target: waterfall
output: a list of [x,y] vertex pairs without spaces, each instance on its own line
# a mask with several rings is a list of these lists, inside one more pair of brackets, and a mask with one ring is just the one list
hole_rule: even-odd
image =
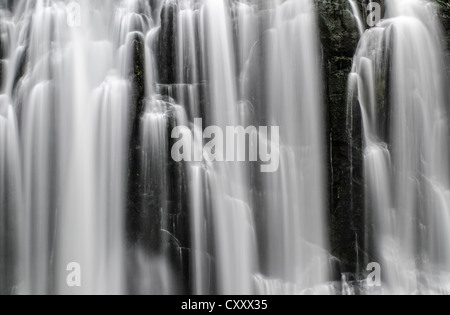
[[[186,105],[190,118],[204,112],[208,124],[222,126],[271,124],[283,126],[282,170],[274,175],[255,174],[253,165],[246,163],[191,163],[189,167],[191,176],[192,237],[194,252],[194,293],[204,293],[211,289],[211,256],[216,257],[217,293],[294,293],[325,283],[328,279],[328,260],[326,236],[322,233],[325,222],[323,151],[322,119],[320,109],[322,104],[320,66],[314,4],[310,1],[268,1],[268,10],[262,10],[257,1],[235,1],[230,8],[222,1],[204,1],[203,5],[186,0],[179,2],[177,21],[178,36],[176,45],[178,70],[175,100]],[[264,65],[271,72],[263,75],[258,73],[255,64],[261,57]],[[269,101],[255,100],[254,85],[263,92]],[[189,105],[203,97],[202,108],[193,108]],[[203,143],[203,139],[195,136],[196,130],[191,130],[194,143]],[[268,139],[264,139],[273,152],[280,150]],[[254,186],[257,182],[263,183],[260,194]],[[209,196],[202,196],[202,191],[209,191]],[[282,63],[294,59],[294,64]],[[299,39],[291,43],[290,37]],[[300,133],[303,137],[291,138]],[[306,194],[298,196],[297,190]]]
[[326,222],[325,199],[324,141],[321,90],[320,59],[314,3],[310,1],[287,1],[275,7],[273,28],[269,30],[267,45],[268,53],[267,67],[270,74],[267,79],[266,85],[268,90],[267,118],[271,125],[281,125],[281,166],[279,172],[268,176],[265,180],[266,189],[270,194],[265,202],[265,208],[267,219],[267,250],[268,266],[270,275],[292,283],[302,290],[324,283],[328,280],[327,236],[323,233]]
[[[220,287],[218,292],[228,294],[232,293],[243,294],[251,294],[251,276],[255,271],[255,258],[253,216],[249,193],[248,170],[240,163],[228,162],[224,165],[219,163],[210,166],[211,170],[209,177],[211,188],[214,225],[217,230],[216,242]],[[237,126],[240,121],[238,102],[238,92],[235,82],[237,75],[234,71],[236,60],[232,39],[231,19],[225,2],[206,0],[202,13],[203,17],[204,40],[208,54],[206,63],[208,70],[207,77],[210,82],[211,108],[211,114],[210,121],[224,130],[226,126]],[[234,227],[230,234],[228,227]]]
[[[43,294],[52,293],[124,293],[124,218],[126,166],[129,85],[120,71],[123,64],[127,64],[126,55],[119,54],[118,44],[104,25],[112,23],[113,9],[110,5],[100,6],[86,2],[80,2],[80,7],[93,15],[82,14],[83,23],[79,26],[69,27],[68,20],[70,12],[62,1],[16,1],[13,15],[8,17],[10,42],[6,76],[2,76],[3,82],[2,108],[6,107],[2,122],[2,148],[6,147],[6,158],[1,161],[10,165],[10,174],[2,178],[11,178],[6,186],[12,193],[7,196],[20,196],[20,202],[14,203],[8,199],[4,215],[14,219],[8,239],[17,243],[18,258],[16,278],[11,287],[4,289],[22,293]],[[83,276],[81,287],[68,287],[66,267],[72,263],[80,264]],[[19,207],[12,215],[13,207]]]
[[[430,0],[380,0],[385,18],[370,29],[359,10],[368,1],[266,0],[0,0],[0,294],[222,294],[226,295],[321,294],[409,294],[448,293],[450,289],[450,182],[447,77],[441,25],[438,19],[437,2]],[[373,288],[366,266],[381,266],[381,288]]]
[[[299,293],[325,284],[329,280],[327,241],[326,235],[324,145],[319,45],[314,1],[269,1],[265,7],[257,1],[156,1],[130,0],[103,2],[85,0],[71,3],[56,1],[16,1],[10,10],[1,10],[0,33],[1,37],[0,156],[0,192],[2,232],[0,238],[2,292],[40,294],[57,293],[82,294],[161,293],[191,292],[199,294]],[[206,142],[202,135],[209,125],[221,128],[242,126],[250,130],[245,149],[252,150],[264,144],[268,147],[264,157],[280,153],[282,165],[279,172],[264,175],[258,171],[262,162],[212,161],[202,149]],[[175,162],[171,156],[172,128],[184,127],[183,135],[194,144],[194,161]],[[77,265],[82,276],[81,286],[69,284]],[[277,137],[266,125],[282,126],[281,139]],[[268,72],[261,72],[256,65],[260,59]],[[262,133],[250,131],[259,126]]]
[[436,8],[431,2],[419,0],[387,2],[386,18],[376,27],[366,31],[358,47],[349,81],[350,93],[355,95],[358,102],[350,102],[350,106],[360,105],[363,122],[364,144],[364,177],[366,185],[366,251],[375,250],[375,258],[382,265],[387,290],[391,293],[399,294],[448,292],[449,240],[448,230],[450,203],[449,195],[448,130],[445,65],[442,53],[440,24],[436,19]]
[[352,13],[356,21],[359,33],[361,34],[362,36],[365,30],[365,26],[363,22],[363,18],[362,17],[356,1],[354,0],[348,0],[352,10]]
[[22,206],[23,208],[22,200],[20,196],[22,180],[20,166],[15,162],[19,159],[18,132],[18,128],[16,116],[8,98],[4,96],[0,96],[0,181],[0,203],[2,206],[0,210],[0,225],[1,229],[0,236],[0,273],[0,293],[4,294],[17,283],[22,262],[22,258],[18,249],[22,246],[24,240],[17,227],[17,223],[23,220]]

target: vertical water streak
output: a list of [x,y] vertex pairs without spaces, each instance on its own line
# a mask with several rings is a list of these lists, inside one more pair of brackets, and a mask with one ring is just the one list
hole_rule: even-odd
[[358,99],[363,113],[365,178],[366,186],[366,216],[373,217],[374,235],[370,237],[375,245],[374,254],[382,265],[387,288],[393,294],[439,292],[447,287],[449,259],[448,231],[450,204],[449,194],[450,186],[448,158],[448,119],[446,109],[444,63],[440,38],[440,27],[436,18],[434,5],[429,1],[415,0],[411,1],[388,1],[386,19],[377,27],[366,32],[361,40],[354,62],[353,71],[358,78]]
[[265,181],[265,188],[268,192],[265,209],[267,218],[267,255],[269,278],[276,278],[295,285],[297,292],[325,283],[328,279],[328,268],[327,239],[325,231],[326,221],[325,206],[326,202],[325,185],[323,119],[321,92],[321,70],[315,6],[313,1],[284,1],[275,7],[274,27],[269,31],[267,68],[269,74],[266,82],[268,101],[268,120],[271,125],[280,126],[280,171],[266,176]]
[[97,275],[98,282],[96,290],[103,294],[112,294],[125,293],[123,276],[125,261],[124,249],[125,243],[124,207],[125,203],[124,184],[126,177],[126,170],[128,135],[128,123],[129,85],[127,81],[114,76],[106,78],[105,82],[93,92],[92,106],[97,108],[97,142],[95,146],[97,184],[95,192],[97,196],[96,201],[97,216],[95,221],[98,238],[96,249],[96,263],[98,264]]
[[19,162],[20,158],[19,137],[16,116],[15,112],[9,103],[9,99],[3,95],[0,95],[0,223],[1,227],[0,231],[0,294],[10,294],[16,292],[18,289],[19,274],[23,271],[21,261],[21,249],[23,245],[23,238],[20,232],[17,228],[17,224],[23,220],[21,192],[22,194],[22,182],[21,171]]
[[[252,277],[256,269],[256,255],[253,212],[249,194],[248,169],[243,163],[233,162],[213,162],[208,165],[208,181],[211,193],[212,213],[214,228],[215,251],[217,264],[218,292],[222,294],[249,294],[253,293],[252,284]],[[203,23],[204,38],[202,40],[207,51],[206,65],[209,86],[211,107],[207,121],[213,125],[217,125],[225,132],[227,126],[239,126],[242,121],[239,110],[238,99],[235,47],[233,41],[231,16],[226,1],[205,0],[201,12]]]
[[[14,223],[22,238],[18,247],[20,260],[17,292],[38,294],[53,293],[124,293],[123,275],[125,267],[123,259],[124,235],[125,177],[128,135],[128,109],[130,90],[127,76],[119,72],[130,57],[116,52],[120,44],[113,38],[117,34],[126,38],[129,28],[124,27],[113,35],[105,25],[113,24],[112,17],[124,8],[137,11],[144,10],[146,17],[150,15],[148,8],[135,6],[132,1],[122,1],[123,6],[111,3],[80,1],[81,26],[68,26],[68,8],[63,1],[17,1],[14,7],[13,31],[8,31],[12,54],[8,62],[7,76],[2,76],[4,92],[13,100],[13,110],[20,114],[20,144],[22,156],[16,151],[15,166],[10,169],[23,173],[23,204],[17,214],[23,216]],[[81,266],[82,287],[68,287],[66,266],[73,261]],[[150,23],[144,18],[137,24],[131,17],[129,23],[144,28]],[[13,115],[9,114],[7,120],[13,122]],[[11,180],[11,186],[16,185],[16,180]]]
[[354,0],[348,0],[350,5],[352,9],[352,13],[357,23],[357,26],[360,36],[362,36],[365,30],[365,25],[360,11],[358,7],[358,3]]

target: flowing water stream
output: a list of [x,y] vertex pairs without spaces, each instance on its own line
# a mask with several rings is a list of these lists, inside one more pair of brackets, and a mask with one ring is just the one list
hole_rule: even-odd
[[[0,294],[164,294],[183,293],[206,294],[355,294],[354,286],[366,287],[363,277],[352,283],[335,271],[338,258],[331,255],[328,182],[327,114],[323,64],[316,0],[77,0],[0,1]],[[434,4],[424,0],[386,0],[386,17],[375,27],[366,29],[357,1],[351,0],[347,10],[355,15],[355,28],[361,37],[348,81],[349,113],[359,108],[362,120],[365,210],[364,249],[368,263],[376,259],[383,267],[383,293],[448,293],[450,276],[450,181],[446,81],[441,31]],[[230,146],[244,145],[235,157],[221,151],[221,144],[229,145],[230,139],[221,139],[229,126],[240,126],[247,133],[245,139]],[[173,156],[174,130],[192,147]],[[71,277],[80,271],[81,286],[71,285]],[[251,160],[252,152],[258,152],[260,160]],[[212,125],[224,131],[222,135],[212,130]],[[273,162],[274,172],[263,172]],[[180,155],[194,158],[182,161]]]

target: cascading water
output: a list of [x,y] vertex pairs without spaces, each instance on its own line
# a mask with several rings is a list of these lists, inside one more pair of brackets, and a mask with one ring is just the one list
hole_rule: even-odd
[[[18,173],[9,175],[7,188],[20,195],[20,201],[10,207],[21,205],[16,212],[21,218],[14,221],[14,241],[21,240],[18,245],[19,269],[13,283],[17,293],[124,293],[124,217],[127,143],[128,139],[128,107],[129,84],[120,73],[129,62],[126,55],[116,53],[118,48],[104,25],[111,24],[114,11],[111,5],[100,6],[89,2],[80,2],[80,8],[92,13],[92,19],[85,13],[81,26],[69,27],[68,12],[63,2],[55,1],[15,1],[13,15],[6,20],[13,24],[10,40],[7,74],[3,79],[5,88],[2,100],[12,99],[11,104],[5,103],[6,134],[6,161]],[[82,266],[83,286],[72,288],[67,285],[67,266],[74,262]],[[15,131],[15,116],[20,120],[19,137]],[[118,11],[127,9],[126,2]]]
[[[218,293],[296,293],[328,281],[328,257],[326,249],[324,193],[323,142],[322,134],[320,60],[317,40],[314,3],[310,1],[269,1],[263,10],[257,1],[235,1],[229,9],[225,2],[209,0],[200,6],[193,1],[180,1],[178,15],[177,57],[179,68],[176,88],[196,92],[192,93],[176,93],[178,103],[189,104],[203,94],[209,107],[188,110],[193,114],[204,113],[207,123],[221,127],[252,124],[282,126],[281,170],[274,175],[254,174],[253,165],[240,163],[190,163],[191,178],[192,236],[194,252],[194,285],[196,294],[208,292],[208,280],[211,275],[209,254],[216,256],[217,288]],[[270,72],[261,76],[255,69],[259,57]],[[258,99],[254,92],[255,88],[263,91],[267,100]],[[280,150],[270,139],[265,139],[272,152]],[[257,182],[263,183],[259,194],[253,186]],[[203,140],[196,137],[193,129],[194,142],[202,144]],[[205,200],[200,191],[211,191]],[[199,82],[202,78],[207,84],[206,90]],[[204,225],[211,222],[214,230]],[[213,254],[207,250],[214,245]],[[202,69],[194,68],[201,63]]]
[[22,210],[22,201],[20,196],[21,188],[21,170],[15,161],[19,160],[18,131],[17,120],[13,109],[9,102],[8,98],[4,96],[0,96],[0,181],[0,203],[2,207],[0,210],[0,223],[1,221],[0,244],[0,293],[6,293],[16,282],[22,260],[18,249],[24,240],[17,230],[17,223],[23,219]]
[[[410,293],[429,293],[448,292],[448,275],[450,247],[448,227],[450,223],[448,128],[445,87],[446,77],[440,37],[441,30],[436,17],[434,4],[421,0],[399,1],[387,1],[387,18],[376,27],[367,31],[362,38],[354,60],[353,71],[349,80],[349,88],[360,104],[363,122],[366,195],[367,252],[373,251],[383,269],[387,292],[399,294]],[[358,104],[351,99],[350,106]],[[368,227],[373,224],[373,230]]]
[[357,26],[360,34],[361,35],[363,34],[365,30],[365,26],[360,12],[358,6],[357,2],[354,0],[348,0],[352,10],[352,13],[356,21]]
[[326,221],[324,183],[325,178],[324,161],[324,141],[321,91],[320,56],[318,49],[315,10],[313,1],[287,1],[275,7],[273,28],[268,31],[268,67],[270,74],[266,82],[268,90],[267,119],[271,125],[281,126],[280,171],[266,177],[265,190],[270,192],[264,206],[267,218],[267,253],[269,276],[281,279],[295,288],[292,294],[325,283],[328,279],[328,268],[327,239],[324,232]]
[[[191,280],[193,293],[296,293],[328,281],[325,232],[323,149],[320,86],[320,63],[315,22],[315,8],[312,1],[271,1],[265,9],[255,1],[215,1],[154,1],[151,8],[146,1],[130,0],[105,3],[81,1],[81,24],[69,28],[70,13],[62,1],[16,1],[12,15],[2,11],[2,42],[8,51],[3,62],[1,107],[2,149],[1,179],[8,182],[0,192],[6,234],[2,234],[2,271],[18,269],[5,289],[22,293],[173,293],[181,290],[176,270],[187,256],[191,258],[193,275]],[[203,146],[202,127],[190,125],[199,119],[217,127],[273,124],[282,126],[281,145],[267,134],[258,135],[273,154],[281,152],[281,172],[271,175],[254,174],[255,165],[239,162],[199,162],[173,163],[170,156],[170,128],[184,125],[196,148]],[[82,266],[83,283],[81,287],[67,287],[65,266],[73,262]],[[272,73],[260,77],[253,71],[259,53]],[[252,87],[255,82],[268,98],[259,102]],[[170,47],[162,46],[161,40],[175,33]],[[170,49],[175,60],[161,56],[161,49]],[[172,73],[157,63],[177,65]],[[186,208],[190,211],[190,229],[181,226],[189,223]],[[262,183],[258,192],[251,187],[257,182]],[[125,192],[128,165],[128,198]],[[259,107],[259,117],[251,117]],[[207,154],[195,151],[194,156]]]
[[[331,7],[315,0],[115,0],[111,1],[0,0],[0,294],[166,294],[183,293],[206,294],[356,294],[362,290],[349,272],[336,273],[339,251],[329,247],[332,224],[328,222],[326,120],[328,116],[322,74],[329,47],[320,50],[321,31],[332,24],[316,14]],[[439,27],[431,0],[387,0],[387,18],[366,31],[357,1],[338,0],[335,13],[350,9],[355,16],[353,38],[362,35],[349,78],[348,122],[342,128],[356,126],[357,112],[362,112],[366,211],[364,256],[382,265],[383,291],[361,291],[393,293],[449,293],[450,237],[450,178],[444,64]],[[363,266],[357,261],[357,281]],[[177,151],[177,143],[191,144]],[[232,146],[239,151],[233,157],[229,151]],[[350,160],[358,160],[352,147]],[[246,140],[238,138],[242,129]]]

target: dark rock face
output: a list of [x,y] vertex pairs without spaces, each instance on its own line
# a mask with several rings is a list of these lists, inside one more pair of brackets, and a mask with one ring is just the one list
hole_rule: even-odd
[[132,49],[134,64],[129,71],[129,76],[131,80],[131,88],[132,94],[130,114],[131,119],[130,123],[131,131],[129,159],[128,186],[128,217],[129,231],[133,234],[130,239],[134,239],[138,238],[135,234],[138,230],[135,225],[137,224],[136,222],[140,208],[140,199],[139,195],[140,179],[140,153],[139,149],[140,145],[140,120],[143,113],[144,101],[144,71],[145,67],[144,60],[145,53],[143,49],[143,39],[136,35],[129,49]]
[[[150,100],[145,93],[146,80],[145,73],[145,64],[150,61],[145,59],[145,41],[140,33],[136,33],[134,39],[127,44],[133,61],[128,74],[131,84],[131,116],[130,124],[131,128],[129,158],[127,222],[128,232],[128,239],[131,245],[129,256],[133,257],[136,251],[142,250],[152,257],[164,256],[168,261],[174,273],[173,277],[179,285],[180,293],[187,292],[189,283],[189,266],[190,244],[189,223],[186,179],[184,164],[173,161],[170,156],[170,152],[174,139],[168,139],[169,143],[163,148],[154,147],[155,144],[143,143],[143,118],[147,106],[155,106],[164,116],[166,128],[159,131],[170,136],[172,130],[177,124],[173,100],[162,95],[158,100]],[[176,66],[175,49],[175,38],[177,5],[175,1],[166,1],[163,6],[161,14],[161,28],[152,48],[158,61],[158,83],[165,84],[175,84],[175,70]],[[144,169],[152,174],[144,174]],[[145,156],[152,156],[148,160]]]
[[[366,253],[362,251],[366,234],[372,229],[364,223],[368,220],[365,213],[361,129],[361,114],[357,105],[352,108],[353,124],[351,131],[347,125],[349,112],[347,107],[347,83],[352,64],[352,60],[358,44],[359,38],[356,22],[350,13],[352,11],[347,0],[316,0],[322,44],[326,90],[325,91],[329,128],[330,167],[329,178],[330,188],[331,254],[337,257],[340,262],[341,272],[364,272],[364,266],[357,270],[357,262],[365,263],[373,257],[375,253]],[[443,24],[446,37],[447,66],[450,74],[450,5],[447,0],[437,0],[439,7],[439,17]],[[368,1],[357,1],[364,23],[368,13],[365,9]],[[382,17],[386,9],[384,0],[377,2],[382,6]]]
[[0,92],[2,92],[4,87],[3,79],[3,75],[4,69],[5,68],[4,63],[5,63],[4,60],[0,60]]
[[0,9],[3,9],[12,10],[12,9],[14,6],[14,0],[0,0]]
[[159,78],[158,82],[162,84],[171,84],[175,83],[176,75],[176,35],[175,37],[177,26],[177,15],[178,7],[176,2],[172,0],[166,0],[163,5],[161,12],[161,28],[159,33],[159,37],[157,50],[158,68]]
[[[346,0],[326,0],[317,2],[320,33],[322,43],[325,84],[325,100],[327,109],[330,158],[329,164],[329,175],[331,252],[340,262],[340,272],[356,272],[357,248],[362,248],[362,242],[364,238],[362,217],[363,211],[362,167],[361,152],[356,152],[355,158],[351,162],[350,157],[353,150],[361,151],[360,144],[353,148],[349,144],[349,131],[347,127],[347,86],[348,76],[351,70],[353,57],[359,40],[359,34],[355,20],[351,13],[351,7]],[[358,140],[361,136],[361,129],[354,125],[354,144],[358,144]],[[364,4],[360,3],[361,9]]]
[[450,3],[446,0],[437,0],[437,2],[439,6],[439,16],[443,24],[444,28],[446,32],[447,39],[450,39]]
[[444,30],[445,39],[446,39],[444,43],[443,43],[446,49],[447,65],[447,71],[450,78],[450,3],[446,0],[437,0],[437,2],[439,6],[439,17],[442,22]]
[[[7,50],[6,37],[7,35],[5,31],[4,32],[5,28],[1,20],[2,18],[2,12],[0,12],[0,92],[2,92],[2,90],[3,72],[5,67],[4,64],[4,60],[7,56]],[[0,2],[0,4],[0,10],[2,7]]]

